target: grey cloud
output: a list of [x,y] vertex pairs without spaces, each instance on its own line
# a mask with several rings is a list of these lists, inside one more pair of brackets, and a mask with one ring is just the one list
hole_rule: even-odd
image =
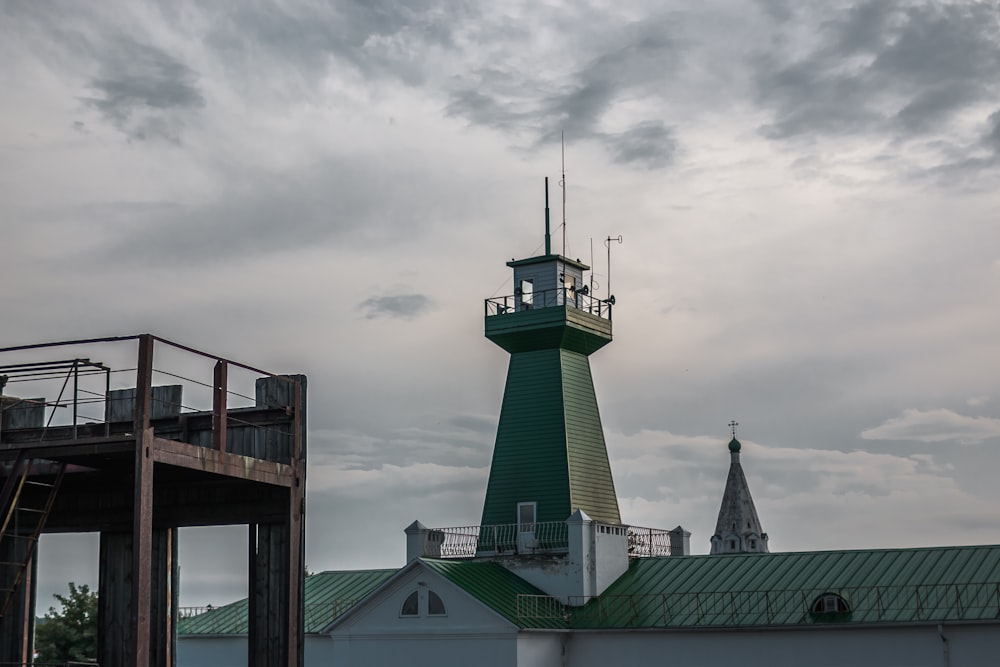
[[988,129],[984,139],[984,143],[993,150],[1000,154],[1000,109],[990,115],[988,119]]
[[564,78],[521,72],[504,63],[493,63],[476,71],[453,87],[447,111],[452,115],[505,132],[527,134],[534,147],[555,143],[563,133],[568,141],[597,140],[618,163],[633,163],[650,168],[660,168],[672,163],[677,143],[672,130],[660,119],[649,119],[633,124],[621,133],[602,129],[602,122],[610,109],[628,95],[643,94],[662,95],[668,75],[679,59],[679,46],[672,37],[674,26],[671,18],[662,14],[611,32],[604,42],[572,45],[580,50],[599,51],[585,65]]
[[[95,230],[105,230],[108,242],[88,252],[96,260],[112,260],[117,265],[196,265],[314,246],[333,238],[367,244],[403,243],[424,231],[441,216],[459,215],[447,207],[462,208],[461,200],[441,202],[427,182],[434,174],[410,172],[405,165],[385,165],[378,155],[371,159],[356,157],[348,159],[333,157],[279,174],[253,169],[232,169],[224,175],[224,186],[207,202],[111,202],[83,209]],[[391,186],[393,198],[380,196]]]
[[370,319],[381,317],[410,320],[415,318],[424,313],[432,306],[432,300],[424,294],[399,294],[366,298],[358,307],[364,314],[365,318]]
[[187,114],[204,106],[206,101],[197,85],[197,74],[190,68],[161,49],[125,38],[102,55],[100,74],[90,80],[89,87],[97,91],[99,96],[79,98],[84,104],[98,111],[104,119],[131,139],[144,140],[159,138],[178,144]]
[[956,442],[962,444],[980,443],[990,439],[1000,438],[1000,419],[984,417],[972,417],[960,414],[948,409],[938,409],[928,410],[908,409],[903,411],[901,416],[889,419],[880,425],[862,432],[861,437],[870,440],[912,440],[929,443],[936,442]]
[[488,418],[465,415],[453,417],[449,422],[454,426],[471,431],[492,436],[495,432],[497,427],[497,420],[494,418]]
[[225,54],[238,55],[242,58],[280,60],[311,79],[321,74],[333,62],[349,65],[366,77],[387,77],[418,86],[425,78],[421,56],[423,50],[430,46],[447,47],[453,43],[453,28],[472,12],[473,5],[462,2],[440,1],[416,8],[387,0],[299,4],[260,2],[239,3],[234,12],[230,7],[222,10],[208,38],[208,43]]
[[666,128],[661,121],[653,121],[637,125],[607,142],[610,152],[617,163],[637,163],[651,169],[662,168],[673,162],[677,151],[677,143],[673,130]]
[[997,93],[996,71],[1000,68],[995,12],[985,5],[922,5],[892,4],[880,1],[859,4],[841,15],[820,24],[817,47],[804,57],[786,63],[777,51],[760,56],[756,62],[757,102],[773,112],[773,120],[761,128],[764,135],[774,139],[786,139],[812,133],[835,135],[889,132],[904,140],[915,135],[946,134],[948,122],[969,105],[989,98]]
[[311,464],[336,470],[378,470],[386,466],[403,467],[420,464],[439,465],[449,467],[484,468],[490,464],[492,432],[474,431],[454,427],[446,421],[433,427],[415,426],[381,428],[376,425],[367,425],[364,433],[347,429],[315,431],[311,434],[313,445],[310,452]]

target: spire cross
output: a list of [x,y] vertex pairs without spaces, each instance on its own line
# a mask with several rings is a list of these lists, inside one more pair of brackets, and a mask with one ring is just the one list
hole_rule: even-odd
[[740,424],[734,420],[733,420],[728,424],[730,428],[732,433],[732,436],[735,440],[736,436],[736,427]]

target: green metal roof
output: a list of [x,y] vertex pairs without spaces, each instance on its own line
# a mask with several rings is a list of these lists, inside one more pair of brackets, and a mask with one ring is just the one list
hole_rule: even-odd
[[[789,626],[837,623],[899,623],[1000,620],[1000,546],[963,547],[666,557],[635,559],[627,572],[601,595],[581,607],[567,607],[493,561],[421,559],[422,563],[521,628],[538,629],[604,629]],[[324,572],[305,579],[306,614],[305,633],[317,633],[393,576],[399,570],[366,570],[350,572]],[[247,600],[179,620],[178,635],[246,634],[247,628]],[[816,599],[829,594],[838,595],[850,605],[850,612],[825,614],[810,612]]]
[[[519,624],[517,606],[519,596],[538,596],[545,595],[542,591],[496,563],[487,561],[420,559],[424,564],[464,590],[495,611],[515,624]],[[531,627],[547,627],[552,628],[563,627],[555,620],[533,620]]]
[[[381,570],[329,571],[315,574],[304,578],[304,602],[305,608],[304,633],[317,633],[397,572],[394,568]],[[248,612],[247,599],[239,601],[178,620],[178,635],[188,635],[247,634]]]
[[[836,622],[865,623],[888,623],[996,620],[1000,615],[1000,546],[963,547],[670,557],[633,560],[628,571],[598,598],[579,608],[556,609],[525,598],[519,602],[522,625],[530,625],[532,616],[564,616],[564,627],[583,628],[693,627],[797,625]],[[812,614],[813,603],[824,594],[838,594],[850,607],[850,613]]]

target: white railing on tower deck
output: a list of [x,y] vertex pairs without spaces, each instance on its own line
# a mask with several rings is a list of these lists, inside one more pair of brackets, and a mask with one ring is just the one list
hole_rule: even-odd
[[634,526],[628,526],[627,533],[629,552],[629,557],[647,557],[670,556],[671,552],[670,531],[660,529],[646,528]]
[[[533,523],[527,531],[520,524],[510,524],[440,528],[429,529],[432,539],[428,540],[421,555],[425,557],[452,559],[506,555],[559,554],[569,552],[569,530],[565,521]],[[670,556],[670,532],[666,530],[595,522],[596,529],[600,531],[602,527],[626,528],[629,558]]]
[[487,317],[557,306],[570,306],[604,319],[611,320],[611,312],[614,299],[598,299],[583,291],[564,287],[534,292],[530,296],[519,294],[489,298],[485,300],[485,313]]

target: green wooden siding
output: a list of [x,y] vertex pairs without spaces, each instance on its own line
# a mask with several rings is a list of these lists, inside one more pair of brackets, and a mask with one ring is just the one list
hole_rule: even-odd
[[557,347],[513,353],[511,357],[481,525],[516,523],[516,509],[519,502],[537,502],[537,521],[563,521],[576,509],[581,509],[596,520],[620,524],[620,517],[587,355]]
[[562,349],[561,353],[567,450],[571,504],[571,510],[582,509],[594,520],[611,523],[620,523],[620,515],[601,422],[588,357]]

